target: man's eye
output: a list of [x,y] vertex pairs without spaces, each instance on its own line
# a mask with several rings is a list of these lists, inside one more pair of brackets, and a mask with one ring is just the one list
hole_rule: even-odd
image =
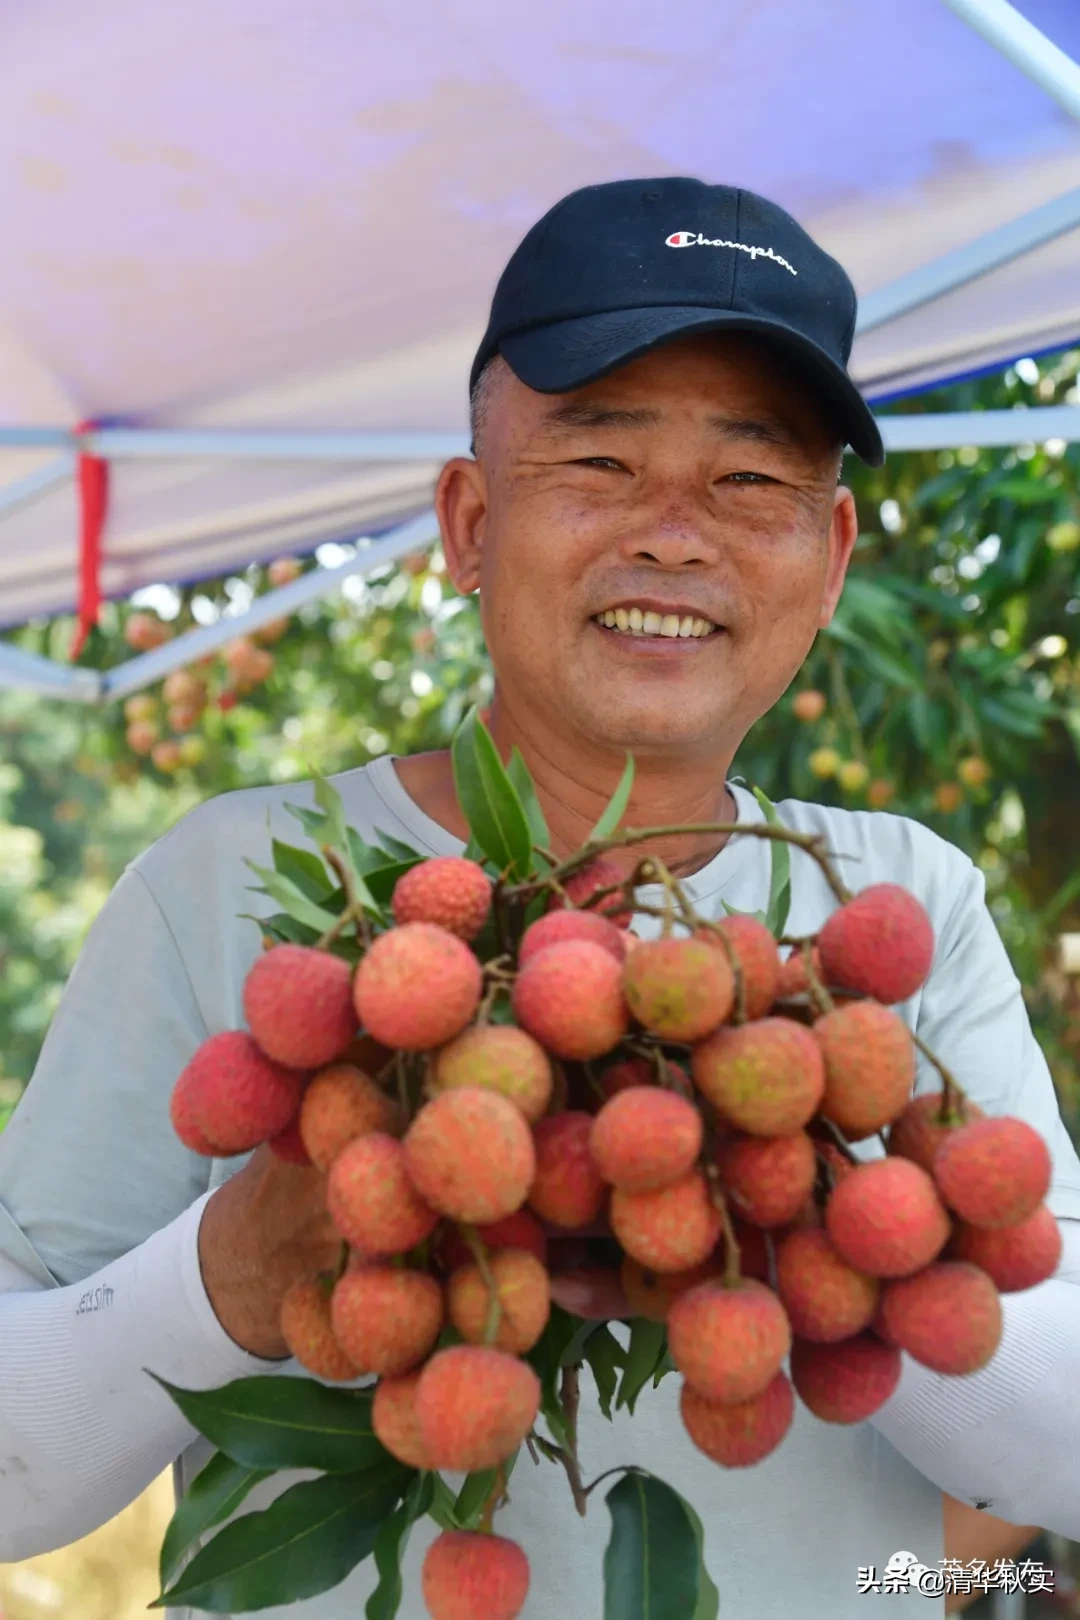
[[591,456],[593,457],[577,458],[575,464],[587,466],[598,466],[610,468],[617,470],[623,470],[623,464],[614,458],[602,456]]
[[770,483],[775,481],[767,475],[748,471],[742,471],[726,475],[725,481],[764,483]]

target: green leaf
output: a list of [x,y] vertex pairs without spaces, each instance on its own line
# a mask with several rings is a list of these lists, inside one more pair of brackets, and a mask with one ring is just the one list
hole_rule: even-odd
[[348,830],[341,796],[326,777],[316,773],[313,780],[313,795],[317,804],[326,815],[326,834],[323,841],[328,843],[344,857],[351,859]]
[[[785,842],[774,840],[771,844],[771,867],[770,890],[766,920],[766,924],[776,937],[780,937],[785,931],[790,908],[791,892],[790,868],[791,862],[791,846]],[[774,805],[760,788],[754,787],[754,794],[765,815],[767,821],[774,826],[782,825]]]
[[610,1421],[612,1416],[612,1400],[615,1394],[620,1371],[626,1364],[626,1353],[606,1325],[602,1326],[590,1336],[585,1346],[585,1359],[592,1371],[597,1385],[598,1396],[602,1414]]
[[230,1517],[255,1485],[269,1476],[271,1471],[247,1468],[220,1452],[216,1452],[193,1480],[177,1505],[164,1537],[159,1558],[159,1577],[163,1590],[173,1577],[186,1552],[208,1529]]
[[697,1545],[698,1559],[698,1603],[691,1620],[716,1620],[719,1614],[720,1600],[718,1589],[712,1579],[704,1561],[704,1532],[700,1518],[693,1506],[684,1498],[680,1498],[693,1527]]
[[366,1620],[392,1620],[397,1615],[403,1593],[401,1565],[410,1532],[414,1523],[428,1511],[434,1496],[433,1477],[430,1473],[419,1473],[414,1479],[403,1501],[385,1521],[379,1530],[373,1548],[375,1565],[379,1576],[379,1584],[368,1600],[365,1609]]
[[266,918],[258,917],[251,914],[238,914],[239,920],[252,920],[259,928],[261,933],[270,936],[278,941],[313,946],[324,930],[318,931],[296,920],[283,911]]
[[407,863],[415,863],[426,858],[417,850],[405,842],[376,827],[376,834],[379,840],[378,849],[396,861]]
[[679,1370],[671,1355],[670,1351],[666,1347],[657,1364],[653,1374],[652,1387],[657,1388],[664,1377]]
[[512,750],[508,770],[508,776],[517,793],[525,813],[533,847],[539,846],[550,847],[550,833],[529,770],[519,748],[515,745]]
[[195,1609],[227,1614],[298,1602],[334,1588],[361,1561],[372,1552],[379,1529],[400,1498],[411,1473],[388,1456],[374,1468],[348,1475],[329,1475],[292,1486],[263,1511],[246,1514],[227,1525],[194,1558],[172,1590],[159,1596],[150,1607],[175,1606],[183,1602]]
[[372,1391],[336,1389],[306,1378],[254,1376],[205,1391],[183,1390],[150,1373],[166,1391],[190,1423],[235,1461],[251,1468],[282,1469],[313,1468],[335,1473],[351,1473],[381,1465],[387,1455],[374,1433],[371,1421]]
[[472,833],[486,856],[494,863],[499,872],[520,881],[529,875],[531,863],[532,841],[524,807],[502,763],[490,734],[480,721],[474,708],[454,735],[451,752],[457,798]]
[[318,929],[320,934],[337,921],[337,915],[314,902],[290,879],[279,874],[272,868],[262,867],[247,858],[246,863],[253,872],[262,879],[263,890],[296,920],[310,927]]
[[455,1515],[456,1497],[441,1475],[436,1472],[430,1475],[432,1486],[432,1496],[427,1511],[442,1530],[460,1528]]
[[325,813],[304,806],[286,803],[283,808],[297,820],[298,820],[310,839],[320,846],[329,840],[329,821]]
[[632,1415],[637,1398],[646,1383],[653,1375],[659,1361],[666,1349],[666,1331],[663,1323],[651,1321],[643,1317],[634,1317],[631,1323],[630,1341],[616,1401],[616,1409],[627,1406]]
[[499,1470],[493,1467],[470,1473],[466,1478],[459,1492],[454,1505],[454,1518],[462,1528],[475,1528],[478,1522],[497,1479]]
[[587,842],[599,841],[611,837],[617,830],[625,813],[633,786],[635,769],[633,756],[628,754],[625,768],[609,803],[589,835]]
[[699,1597],[699,1556],[694,1528],[681,1497],[668,1486],[648,1473],[633,1471],[624,1475],[607,1494],[606,1501],[612,1517],[612,1532],[604,1557],[604,1620],[688,1620],[695,1615]]
[[337,885],[329,879],[323,862],[319,856],[310,851],[286,844],[275,838],[272,842],[273,865],[276,872],[289,880],[309,898],[317,903],[324,901]]

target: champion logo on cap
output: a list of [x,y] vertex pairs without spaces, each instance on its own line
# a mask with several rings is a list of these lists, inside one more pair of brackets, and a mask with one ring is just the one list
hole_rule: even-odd
[[772,248],[764,248],[730,240],[705,238],[700,232],[681,230],[671,233],[665,240],[665,245],[674,248],[683,248],[695,245],[700,245],[737,250],[750,256],[752,260],[761,257],[771,259],[794,275],[798,274],[788,260],[774,252]]

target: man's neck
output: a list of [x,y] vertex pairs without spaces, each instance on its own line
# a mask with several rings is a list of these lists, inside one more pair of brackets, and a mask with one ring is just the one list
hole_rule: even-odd
[[[564,739],[547,736],[541,727],[521,727],[496,699],[484,717],[504,763],[516,745],[525,759],[548,825],[553,851],[562,856],[583,845],[616,788],[626,760],[567,747]],[[634,784],[623,826],[640,828],[736,821],[738,812],[724,779],[731,760],[694,758],[683,760],[636,759]],[[430,818],[465,842],[469,829],[457,801],[448,749],[401,759],[396,768],[405,791]],[[662,837],[611,856],[629,871],[646,849],[684,875],[702,868],[726,842],[727,835],[713,832]]]

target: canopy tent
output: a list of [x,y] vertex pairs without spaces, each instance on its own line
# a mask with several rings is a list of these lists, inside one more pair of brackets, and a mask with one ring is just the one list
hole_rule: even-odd
[[[745,185],[779,200],[851,271],[862,305],[852,373],[875,402],[1080,339],[1080,7],[1062,0],[840,0],[548,0],[542,8],[514,0],[384,7],[334,0],[195,0],[164,10],[133,0],[35,0],[0,19],[0,625],[73,609],[159,581],[185,582],[328,541],[380,535],[341,570],[310,575],[255,604],[250,627],[434,537],[429,494],[441,458],[467,446],[465,382],[497,273],[526,228],[566,190],[619,176],[688,173]],[[237,619],[185,637],[106,676],[38,661],[0,642],[0,679],[87,700],[132,690],[239,630]],[[885,418],[886,443],[895,448],[1080,436],[1080,407],[1049,412]]]

